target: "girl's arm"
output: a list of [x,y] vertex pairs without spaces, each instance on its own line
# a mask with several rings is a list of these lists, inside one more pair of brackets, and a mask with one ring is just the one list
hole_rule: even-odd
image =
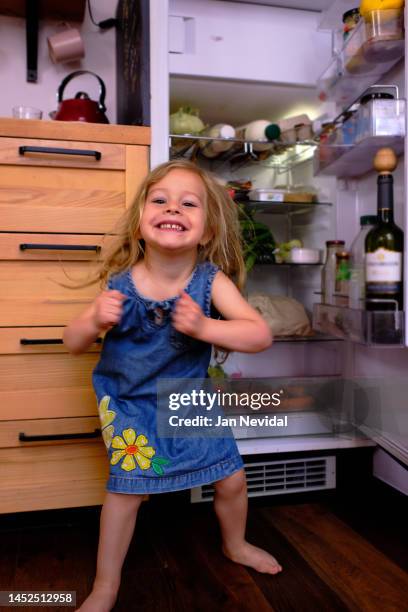
[[72,354],[80,354],[86,351],[102,332],[107,330],[120,321],[122,314],[122,303],[126,296],[115,290],[109,290],[101,293],[88,308],[77,317],[65,328],[63,338],[64,344]]
[[272,343],[272,335],[269,327],[261,316],[242,296],[232,281],[223,272],[217,272],[212,285],[212,301],[215,307],[226,320],[216,320],[205,316],[199,306],[188,294],[184,293],[178,301],[176,311],[173,317],[173,322],[177,330],[209,343],[214,344],[229,350],[252,353],[259,352],[268,348]]

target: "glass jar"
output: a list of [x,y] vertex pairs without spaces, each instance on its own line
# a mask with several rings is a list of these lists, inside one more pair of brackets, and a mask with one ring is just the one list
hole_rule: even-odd
[[322,297],[322,303],[327,304],[334,304],[334,299],[336,276],[336,253],[343,250],[346,242],[342,240],[331,240],[326,242],[326,258],[325,263],[322,269],[321,287]]
[[350,35],[351,31],[356,27],[359,21],[360,17],[360,13],[358,7],[353,9],[349,10],[344,13],[342,18],[343,24],[343,41],[345,42]]

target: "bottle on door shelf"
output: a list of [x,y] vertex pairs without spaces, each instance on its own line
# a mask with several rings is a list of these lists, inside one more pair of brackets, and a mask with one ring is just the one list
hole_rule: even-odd
[[365,299],[365,239],[368,233],[377,222],[377,216],[373,215],[365,215],[360,217],[360,230],[351,245],[350,252],[350,272],[349,295],[349,307],[355,309],[364,309],[365,305],[364,301]]
[[252,147],[254,151],[263,151],[271,149],[273,146],[273,141],[278,140],[281,134],[281,131],[278,125],[267,120],[256,120],[236,128],[236,137],[246,141],[265,141],[265,144],[259,143],[253,143]]
[[396,168],[397,159],[393,150],[389,148],[379,149],[374,159],[374,166],[379,174],[377,180],[377,200],[378,216],[377,223],[366,236],[365,243],[366,309],[372,311],[403,310],[403,301],[402,262],[404,242],[403,231],[395,224],[393,216],[393,177],[391,173]]
[[350,268],[350,254],[346,251],[338,251],[336,254],[336,265],[335,288],[335,304],[339,306],[347,306],[349,299]]
[[337,265],[336,258],[336,253],[344,250],[345,241],[341,240],[331,240],[326,242],[326,258],[325,263],[322,269],[322,304],[334,304],[334,298],[336,279],[336,269]]
[[[200,148],[203,155],[208,158],[213,158],[232,148],[235,142],[231,142],[219,140],[207,141],[209,140],[200,140],[199,143]],[[205,130],[202,135],[207,137],[216,138],[234,139],[237,135],[233,126],[226,124],[217,124]]]

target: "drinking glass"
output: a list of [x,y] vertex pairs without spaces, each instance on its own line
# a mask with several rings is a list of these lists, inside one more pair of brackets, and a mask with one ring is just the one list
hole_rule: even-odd
[[40,109],[28,106],[19,105],[12,108],[12,114],[14,118],[27,119],[42,119],[43,112]]

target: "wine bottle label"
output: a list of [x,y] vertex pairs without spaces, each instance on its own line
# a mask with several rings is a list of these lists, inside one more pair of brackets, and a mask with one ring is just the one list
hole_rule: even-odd
[[383,248],[379,248],[374,253],[366,253],[366,283],[387,283],[400,282],[402,279],[402,253],[388,250]]

